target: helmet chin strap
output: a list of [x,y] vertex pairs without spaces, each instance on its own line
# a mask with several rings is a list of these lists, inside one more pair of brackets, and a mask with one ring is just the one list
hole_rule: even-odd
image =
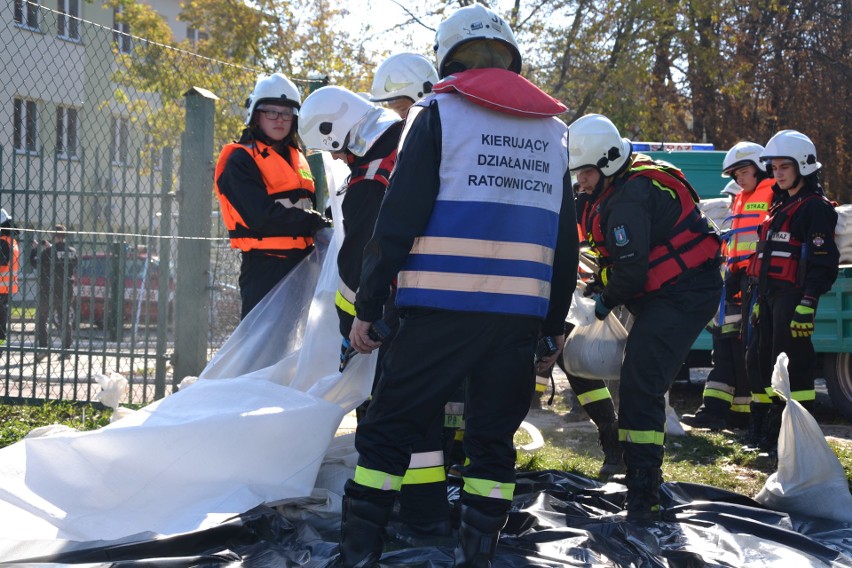
[[598,171],[600,174],[598,181],[593,191],[593,195],[598,195],[603,191],[605,182],[608,179],[599,168]]

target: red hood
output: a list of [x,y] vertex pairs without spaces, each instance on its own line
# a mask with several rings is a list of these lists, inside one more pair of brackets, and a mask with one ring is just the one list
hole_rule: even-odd
[[567,107],[518,74],[504,69],[487,68],[469,70],[449,75],[433,87],[433,92],[438,93],[456,92],[477,105],[511,115],[532,118],[539,118],[555,116],[566,111]]

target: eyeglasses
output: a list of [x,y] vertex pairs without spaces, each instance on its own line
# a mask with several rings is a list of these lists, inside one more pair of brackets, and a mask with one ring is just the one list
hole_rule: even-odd
[[282,119],[286,121],[291,121],[294,116],[293,110],[289,109],[282,111],[277,111],[264,108],[258,108],[257,110],[262,113],[267,119],[272,120]]

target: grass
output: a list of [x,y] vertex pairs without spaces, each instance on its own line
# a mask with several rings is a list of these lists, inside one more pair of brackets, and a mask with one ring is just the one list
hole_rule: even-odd
[[0,447],[8,446],[20,440],[35,428],[55,424],[62,424],[78,430],[93,430],[108,424],[112,413],[111,409],[89,404],[81,404],[64,401],[49,401],[42,404],[0,404]]
[[[705,484],[752,497],[756,496],[769,476],[776,470],[775,464],[768,456],[745,452],[733,433],[726,432],[691,431],[688,436],[670,437],[667,442],[663,470],[664,480]],[[518,454],[518,468],[525,471],[555,469],[595,479],[602,463],[603,453],[598,449],[596,432],[592,429],[573,430],[570,446],[564,441],[565,433],[556,431],[542,431],[546,444],[543,449],[531,454]],[[829,441],[829,445],[843,466],[849,486],[852,491],[852,444]]]

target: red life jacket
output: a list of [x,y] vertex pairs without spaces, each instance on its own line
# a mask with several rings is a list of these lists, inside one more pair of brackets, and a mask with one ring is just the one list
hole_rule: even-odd
[[822,199],[831,204],[824,196],[810,193],[796,197],[791,201],[774,204],[759,230],[760,241],[757,246],[756,254],[752,256],[747,271],[748,276],[760,280],[761,286],[767,277],[801,286],[804,276],[804,264],[800,261],[804,255],[804,242],[791,232],[792,221],[799,208],[806,202],[812,199]]
[[[350,175],[346,183],[347,188],[362,180],[373,180],[377,181],[387,188],[389,184],[389,177],[394,168],[396,162],[398,149],[396,147],[391,153],[386,156],[382,157],[360,165]],[[355,157],[352,156],[353,162]]]
[[[654,292],[675,281],[686,272],[696,269],[717,258],[719,254],[721,243],[718,235],[697,207],[698,195],[689,184],[679,169],[667,163],[656,161],[647,156],[636,154],[626,175],[628,181],[640,176],[649,178],[654,186],[663,191],[674,192],[681,209],[679,216],[668,236],[661,242],[652,244],[649,250],[649,266],[644,290],[639,296]],[[592,247],[600,254],[602,265],[605,269],[611,264],[611,256],[605,245],[605,235],[600,216],[605,200],[611,196],[615,188],[614,183],[602,193],[599,198],[585,208],[583,219],[583,229]]]
[[[307,207],[307,196],[313,196],[315,192],[314,184],[309,165],[305,157],[297,148],[289,147],[290,163],[270,146],[255,140],[254,146],[235,143],[227,144],[221,151],[214,173],[216,192],[219,199],[223,222],[228,230],[232,247],[247,252],[253,250],[261,250],[271,254],[308,249],[313,243],[312,237],[266,236],[261,238],[253,235],[251,228],[218,188],[218,180],[224,170],[229,156],[236,150],[240,148],[249,152],[259,168],[264,185],[271,199],[280,201],[286,206]],[[292,206],[291,196],[299,200]],[[295,164],[295,168],[289,164]]]

